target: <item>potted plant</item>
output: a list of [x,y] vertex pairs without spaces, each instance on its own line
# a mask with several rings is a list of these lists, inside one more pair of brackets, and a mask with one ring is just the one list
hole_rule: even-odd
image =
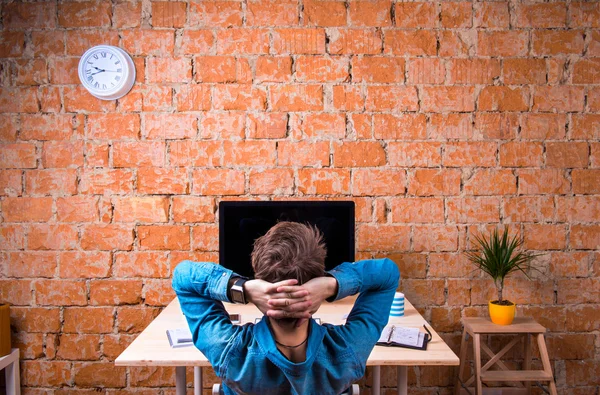
[[491,300],[488,304],[490,317],[493,323],[503,325],[510,325],[514,319],[515,311],[515,304],[508,300],[503,299],[504,280],[510,274],[517,271],[521,271],[529,279],[528,271],[531,261],[536,255],[520,250],[522,243],[517,236],[509,238],[508,229],[504,228],[502,235],[499,234],[497,229],[490,233],[489,238],[482,236],[475,236],[476,243],[480,250],[470,251],[466,252],[468,259],[480,269],[491,277],[495,284],[497,291],[497,300]]

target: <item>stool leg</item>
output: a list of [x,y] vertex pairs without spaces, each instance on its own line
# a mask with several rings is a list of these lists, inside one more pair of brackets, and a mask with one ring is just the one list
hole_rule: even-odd
[[476,333],[473,337],[474,344],[475,370],[475,377],[476,395],[482,395],[481,369],[481,355],[480,334]]
[[[525,355],[523,370],[531,370],[531,351],[530,336],[529,334],[525,334],[523,335],[524,343],[524,351]],[[527,381],[526,383],[525,381],[525,387],[527,391],[527,395],[531,393],[531,382]]]
[[550,364],[549,357],[544,339],[544,335],[540,333],[537,336],[538,343],[538,347],[540,351],[540,355],[545,372],[549,373],[551,377],[549,384],[550,394],[553,395],[557,395],[557,391],[552,372],[552,368]]
[[464,372],[466,367],[467,345],[467,338],[468,334],[465,328],[463,328],[463,332],[461,341],[460,352],[460,363],[457,378],[455,382],[454,394],[459,395],[461,387],[461,380],[463,383],[465,379]]
[[20,395],[20,380],[19,361],[18,357],[17,359],[5,367],[6,391],[7,395]]

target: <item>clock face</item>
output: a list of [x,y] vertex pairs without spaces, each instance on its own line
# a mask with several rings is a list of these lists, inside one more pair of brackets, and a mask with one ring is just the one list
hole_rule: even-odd
[[133,86],[135,79],[135,67],[131,58],[125,51],[117,47],[105,45],[100,45],[91,48],[85,52],[80,60],[78,70],[79,77],[84,87],[93,95],[98,98],[105,100],[112,100],[117,99],[125,95]]
[[97,91],[111,91],[118,88],[124,81],[124,62],[122,56],[116,52],[111,51],[106,48],[101,48],[91,52],[83,61],[84,83],[90,87]]

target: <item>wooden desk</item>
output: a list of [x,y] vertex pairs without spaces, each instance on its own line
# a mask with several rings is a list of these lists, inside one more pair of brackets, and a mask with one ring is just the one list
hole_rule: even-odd
[[[166,330],[182,327],[187,324],[179,306],[178,300],[174,299],[160,314],[121,354],[115,361],[116,366],[176,366],[176,395],[185,395],[185,366],[194,366],[195,386],[194,393],[198,395],[202,392],[201,368],[210,366],[205,356],[196,347],[171,348],[166,337]],[[375,346],[366,365],[375,366],[372,395],[380,395],[380,365],[398,365],[398,394],[407,394],[407,367],[424,365],[451,366],[459,366],[459,360],[457,356],[423,318],[407,299],[405,305],[405,316],[391,318],[390,323],[411,327],[421,327],[426,323],[433,336],[426,351],[413,350],[404,348]],[[320,317],[324,323],[343,324],[342,316],[350,311],[356,298],[347,298],[334,303],[324,303],[314,317]],[[262,313],[253,305],[237,305],[225,303],[226,309],[231,313],[241,314],[242,322],[254,322],[255,318],[262,317]]]

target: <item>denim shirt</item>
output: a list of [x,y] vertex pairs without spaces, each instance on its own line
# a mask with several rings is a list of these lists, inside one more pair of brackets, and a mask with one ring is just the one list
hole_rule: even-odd
[[222,302],[228,302],[227,287],[233,272],[214,263],[183,261],[176,267],[173,277],[173,286],[190,328],[195,346],[205,355],[222,381],[223,394],[251,394],[336,395],[341,393],[364,375],[367,360],[384,327],[387,323],[392,300],[399,281],[399,271],[395,263],[388,259],[374,259],[350,263],[343,263],[327,273],[338,281],[338,292],[334,300],[360,293],[344,325],[317,324],[314,319],[309,319],[309,333],[305,361],[298,363],[291,362],[278,350],[266,318],[255,324],[250,323],[240,326],[232,324]]

